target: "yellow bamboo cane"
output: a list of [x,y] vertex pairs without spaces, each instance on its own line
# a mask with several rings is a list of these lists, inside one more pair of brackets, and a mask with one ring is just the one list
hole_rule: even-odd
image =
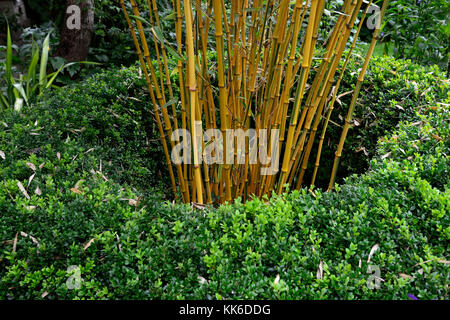
[[363,65],[359,74],[352,99],[346,118],[344,127],[341,136],[338,147],[336,152],[331,175],[328,190],[332,190],[333,189],[340,158],[341,157],[343,148],[353,114],[354,110],[365,75],[366,71],[378,39],[379,34],[381,26],[381,22],[383,19],[389,0],[384,0],[379,16],[378,21],[374,30],[372,40],[370,45]]

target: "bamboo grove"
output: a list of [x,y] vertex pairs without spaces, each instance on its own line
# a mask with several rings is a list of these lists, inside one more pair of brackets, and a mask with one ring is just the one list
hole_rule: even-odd
[[[227,0],[173,0],[173,14],[177,48],[172,47],[159,33],[161,23],[156,0],[148,0],[144,5],[149,9],[148,20],[142,19],[143,0],[120,0],[121,6],[129,26],[147,85],[155,119],[158,127],[175,197],[181,197],[183,202],[220,203],[240,197],[245,200],[251,197],[283,192],[289,184],[291,189],[315,183],[327,129],[344,73],[372,1],[345,0],[332,30],[325,41],[318,43],[318,34],[324,12],[325,0]],[[229,152],[245,161],[219,164],[201,161],[202,153],[194,151],[205,149],[205,140],[196,138],[200,130],[217,129],[225,136],[226,130],[253,129],[257,132],[266,129],[268,142],[275,137],[279,147],[275,153],[280,165],[276,174],[264,175],[260,172],[268,163],[251,163],[247,137],[245,150],[227,150],[227,143],[223,147],[223,154]],[[380,22],[374,29],[371,43],[358,77],[345,121],[330,177],[329,190],[333,187],[344,144],[363,80],[380,31]],[[191,132],[193,164],[171,161],[171,152],[177,143],[170,138],[179,127]],[[178,83],[171,83],[170,76],[169,58],[176,59]],[[385,0],[379,14],[381,20],[389,3]],[[305,181],[306,170],[312,170],[312,181]],[[267,144],[267,153],[272,156],[271,144]],[[185,145],[190,137],[183,136],[181,140]],[[214,59],[207,58],[210,51],[215,53]],[[272,129],[277,129],[278,136],[271,136]],[[311,155],[315,142],[317,153]]]

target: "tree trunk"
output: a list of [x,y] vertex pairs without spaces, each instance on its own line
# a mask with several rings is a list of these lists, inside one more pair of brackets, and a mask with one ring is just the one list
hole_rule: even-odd
[[70,62],[87,60],[86,59],[88,55],[94,27],[94,7],[93,0],[66,0],[66,13],[63,21],[59,46],[55,54],[57,56],[61,56]]

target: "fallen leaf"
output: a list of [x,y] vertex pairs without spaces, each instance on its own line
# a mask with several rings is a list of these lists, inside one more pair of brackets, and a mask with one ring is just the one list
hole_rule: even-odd
[[366,157],[367,156],[369,155],[369,154],[366,149],[365,147],[360,147],[356,149],[355,152],[356,153],[358,153],[362,151]]
[[391,156],[392,152],[388,152],[387,154],[381,156],[381,159],[384,159],[390,156]]
[[13,244],[13,252],[16,252],[16,249],[18,237],[18,233],[16,233]]
[[32,148],[34,149],[30,149],[25,151],[27,154],[31,154],[36,153],[41,150],[39,149],[41,148]]
[[375,244],[371,249],[371,250],[368,257],[367,263],[369,263],[374,253],[379,249],[379,245],[377,244]]
[[320,261],[317,272],[316,277],[318,279],[323,279],[323,261]]
[[83,250],[86,251],[92,244],[95,240],[93,237],[92,239],[91,239],[84,245]]
[[36,171],[36,167],[33,163],[29,162],[27,162],[26,165],[31,169],[34,171]]
[[0,150],[0,157],[5,160],[5,153],[4,152]]
[[33,192],[37,195],[39,196],[43,193],[42,192],[39,187],[36,187],[35,191]]
[[83,192],[76,188],[71,188],[70,190],[74,193],[79,194],[83,194]]
[[204,204],[200,204],[195,202],[192,202],[192,206],[200,210],[204,209],[205,207],[205,205]]
[[36,174],[37,173],[33,173],[29,178],[27,186],[27,189],[29,187]]
[[27,199],[30,199],[30,197],[27,192],[19,180],[17,183],[17,187],[18,186],[20,190]]
[[120,238],[118,234],[116,234],[116,238],[118,242],[118,247],[119,251],[122,251],[122,247],[120,242]]
[[37,244],[37,247],[40,248],[40,245],[36,238],[35,238],[32,236],[22,231],[21,230],[20,235],[24,237],[29,238],[33,241],[33,243]]
[[435,140],[439,141],[443,141],[443,139],[439,136],[435,134],[431,134],[431,135]]
[[422,92],[421,96],[425,95],[425,94],[431,90],[431,87],[428,88],[424,91]]
[[203,284],[207,283],[207,280],[201,276],[198,276],[199,284]]
[[95,172],[100,175],[101,175],[102,179],[106,180],[104,181],[109,181],[103,173],[99,171]]
[[277,285],[279,284],[280,278],[279,274],[278,273],[274,281],[274,284]]

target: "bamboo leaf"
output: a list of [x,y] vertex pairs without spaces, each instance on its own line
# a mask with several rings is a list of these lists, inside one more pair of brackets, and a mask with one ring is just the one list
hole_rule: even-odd
[[180,55],[179,54],[179,53],[170,46],[169,45],[165,45],[165,47],[169,53],[171,55],[176,58],[176,59],[181,61],[185,61],[186,59]]
[[20,181],[19,182],[18,180],[17,185],[19,189],[28,200],[30,199],[30,197]]
[[176,17],[176,12],[174,12],[164,17],[163,20],[169,21],[170,20],[174,20]]
[[9,104],[7,100],[3,94],[0,94],[0,101],[1,105],[5,108],[8,108],[9,106]]
[[150,22],[143,18],[139,16],[133,15],[129,15],[129,17],[135,18],[134,19],[146,24],[150,25],[151,26],[152,24]]
[[177,104],[178,100],[178,98],[174,98],[172,99],[162,106],[161,108],[168,108],[166,107],[171,106]]

